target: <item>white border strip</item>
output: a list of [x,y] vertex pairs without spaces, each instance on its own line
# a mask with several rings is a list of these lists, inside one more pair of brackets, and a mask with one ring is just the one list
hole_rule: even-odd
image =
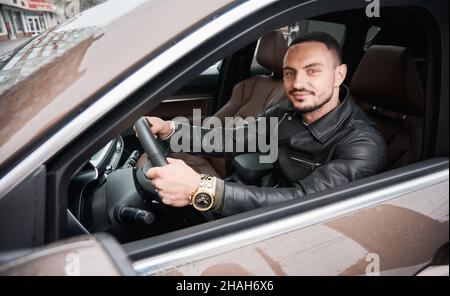
[[162,103],[173,103],[178,102],[195,101],[210,100],[213,98],[210,96],[206,96],[202,97],[198,97],[180,98],[176,98],[163,100]]
[[219,238],[186,247],[164,254],[140,260],[134,263],[133,267],[139,274],[145,275],[157,274],[181,266],[194,263],[205,258],[211,257],[262,241],[312,225],[320,223],[362,209],[411,193],[449,180],[449,170],[447,169],[429,175],[372,192],[362,194],[353,198],[293,216],[265,224]]
[[108,112],[120,103],[137,89],[182,57],[204,42],[232,24],[258,10],[263,8],[272,3],[276,2],[276,0],[253,0],[244,3],[220,16],[199,29],[177,43],[169,49],[158,56],[122,82],[101,98],[57,132],[28,156],[28,157],[8,172],[0,181],[0,200],[11,190],[30,174],[62,148]]

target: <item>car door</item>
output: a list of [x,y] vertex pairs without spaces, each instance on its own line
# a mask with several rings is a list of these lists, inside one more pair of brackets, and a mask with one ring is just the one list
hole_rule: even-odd
[[[270,222],[245,228],[241,232],[227,233],[219,227],[213,230],[222,234],[214,239],[176,249],[168,253],[164,253],[137,260],[133,266],[139,273],[157,275],[279,275],[413,275],[429,265],[438,250],[447,244],[441,254],[448,250],[448,159],[435,159],[424,163],[417,164],[415,168],[405,167],[402,171],[393,171],[365,181],[343,187],[344,192],[325,195],[321,201],[312,197],[300,203],[290,203],[290,209],[277,207],[255,212],[251,215],[241,214],[223,223],[249,219],[250,216],[267,219],[272,218]],[[394,180],[391,185],[377,190],[370,190],[372,179],[379,181]],[[124,245],[132,257],[142,255],[137,252],[138,242]],[[398,180],[398,173],[410,174],[413,169],[415,177],[402,181]],[[156,241],[148,239],[147,245]],[[346,195],[346,190],[352,193]]]

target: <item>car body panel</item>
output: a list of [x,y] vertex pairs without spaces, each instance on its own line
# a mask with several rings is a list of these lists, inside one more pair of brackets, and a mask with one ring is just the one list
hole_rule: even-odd
[[[134,266],[138,272],[149,275],[305,275],[367,275],[376,274],[378,269],[380,275],[414,275],[429,264],[436,250],[448,242],[449,237],[448,196],[448,170],[442,171],[439,180],[435,183],[382,202],[371,205],[369,200],[365,201],[363,196],[353,198],[354,202],[360,198],[362,206],[358,210],[347,213],[338,213],[334,218],[326,219],[303,227],[298,223],[299,229],[277,235],[261,236],[250,239],[242,245],[246,239],[238,240],[228,246],[218,242],[214,250],[200,244],[180,250],[180,257],[176,260],[164,262],[160,256],[137,261]],[[298,216],[314,216],[313,211]],[[176,251],[165,254],[166,257],[175,256]]]

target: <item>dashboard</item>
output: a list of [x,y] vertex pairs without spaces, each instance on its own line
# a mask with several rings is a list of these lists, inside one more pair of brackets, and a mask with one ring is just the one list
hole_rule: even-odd
[[84,228],[89,229],[92,222],[92,214],[88,205],[92,202],[92,195],[97,188],[104,184],[109,175],[119,168],[128,167],[134,167],[140,155],[139,151],[135,150],[126,158],[129,153],[124,153],[125,147],[123,137],[119,136],[110,141],[90,158],[83,167],[72,179],[69,186],[68,215],[69,219],[74,223],[79,224]]

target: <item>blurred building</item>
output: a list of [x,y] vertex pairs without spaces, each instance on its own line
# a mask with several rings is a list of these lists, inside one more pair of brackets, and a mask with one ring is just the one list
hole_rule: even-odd
[[17,38],[33,36],[37,35],[51,27],[57,24],[57,10],[52,0],[0,0],[0,40],[13,40]]

